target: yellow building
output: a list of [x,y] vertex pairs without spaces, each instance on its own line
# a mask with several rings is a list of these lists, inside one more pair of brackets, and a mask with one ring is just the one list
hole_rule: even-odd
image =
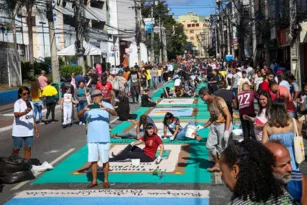
[[202,16],[198,16],[198,15],[191,12],[187,13],[189,14],[180,15],[176,21],[184,25],[184,30],[187,37],[187,41],[192,43],[196,48],[196,55],[200,56],[202,57],[207,56],[207,48],[206,50],[208,40],[209,22],[208,24],[209,19],[208,17]]

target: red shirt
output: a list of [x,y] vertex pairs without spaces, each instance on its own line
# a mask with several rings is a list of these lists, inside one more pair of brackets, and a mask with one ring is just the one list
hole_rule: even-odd
[[239,105],[239,111],[241,115],[253,115],[255,114],[254,105],[254,99],[257,98],[257,94],[256,92],[252,90],[247,90],[249,91],[241,91],[238,95],[237,97]]
[[155,158],[156,153],[158,148],[161,143],[162,145],[162,141],[160,137],[159,136],[154,134],[154,135],[150,137],[145,141],[144,137],[141,138],[141,140],[145,142],[145,148],[143,150],[144,154],[145,154],[149,157],[154,160]]
[[270,92],[269,82],[265,81],[263,81],[260,85],[260,89],[266,91]]
[[287,105],[287,111],[290,112],[295,112],[296,110],[292,97],[288,89],[284,86],[280,86],[278,87],[277,98],[280,98],[288,101],[286,103]]
[[106,85],[102,85],[102,83],[101,82],[97,82],[96,89],[97,89],[101,90],[103,97],[103,99],[111,99],[112,84],[109,82],[106,83]]

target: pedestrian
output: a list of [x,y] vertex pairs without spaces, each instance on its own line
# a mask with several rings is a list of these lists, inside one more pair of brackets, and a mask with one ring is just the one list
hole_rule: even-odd
[[272,168],[275,161],[273,154],[263,145],[261,143],[254,140],[243,140],[245,141],[232,143],[226,148],[222,154],[220,161],[220,165],[222,172],[222,180],[233,194],[229,205],[246,205],[255,204],[286,205],[296,204],[279,182],[274,176]]
[[130,90],[132,97],[133,102],[131,103],[136,104],[134,103],[138,104],[139,103],[140,87],[140,80],[138,72],[136,69],[137,68],[133,68],[128,78],[130,81]]
[[240,71],[240,68],[234,67],[232,69],[232,82],[231,86],[232,90],[234,96],[237,96],[238,92],[238,86],[239,80],[240,80],[242,76],[241,72],[237,72]]
[[46,71],[42,70],[41,73],[41,74],[38,78],[38,79],[40,86],[41,92],[48,84],[48,80],[46,76]]
[[307,192],[303,189],[303,185],[304,181],[302,181],[303,178],[307,178],[301,173],[297,173],[295,177],[292,176],[292,174],[291,159],[290,154],[286,147],[279,142],[281,141],[268,141],[265,145],[270,151],[274,156],[275,160],[273,165],[272,167],[275,178],[280,181],[285,188],[288,192],[298,204],[306,204],[307,202]]
[[42,92],[40,88],[40,84],[39,84],[38,80],[34,81],[33,81],[31,85],[31,91],[30,95],[32,103],[33,103],[34,114],[34,118],[35,122],[37,118],[37,113],[39,117],[39,124],[45,124],[42,121],[42,113],[43,105],[42,96]]
[[73,86],[75,90],[77,86],[75,77],[75,73],[71,73],[71,82],[70,82],[72,86],[73,84]]
[[113,91],[112,85],[111,83],[107,81],[107,77],[106,75],[102,75],[102,76],[98,78],[98,83],[97,81],[96,89],[100,90],[102,93],[103,97],[103,101],[106,102],[111,103],[112,95],[112,89]]
[[76,88],[78,88],[79,82],[81,82],[85,83],[86,81],[84,77],[83,78],[83,73],[84,72],[80,71],[76,74],[78,74],[75,78]]
[[258,97],[257,93],[253,90],[251,90],[250,86],[247,82],[242,85],[243,89],[243,91],[239,93],[236,100],[236,104],[238,105],[241,123],[241,126],[243,130],[243,133],[244,139],[253,138],[251,139],[256,139],[254,131],[254,126],[253,122],[248,119],[256,117],[254,105],[254,100],[258,98]]
[[149,90],[151,87],[151,70],[147,67],[148,68],[144,68],[146,73],[147,87]]
[[[77,111],[78,113],[85,108],[87,104],[87,100],[88,94],[86,91],[86,88],[83,81],[79,81],[78,86],[78,87],[75,94],[77,103]],[[79,118],[79,125],[85,125],[86,122],[84,116],[83,116]]]
[[156,67],[153,67],[151,71],[151,79],[153,87],[156,91],[157,88],[158,80],[158,71]]
[[52,86],[52,81],[50,80],[48,80],[48,84],[44,89],[42,93],[42,96],[46,98],[46,103],[47,111],[46,116],[44,122],[47,123],[48,123],[48,119],[51,112],[52,118],[52,123],[55,123],[55,109],[57,102],[56,97],[58,93],[55,87]]
[[98,185],[97,179],[98,165],[98,159],[103,163],[104,176],[104,180],[103,187],[108,189],[110,186],[108,179],[109,165],[110,136],[109,127],[110,114],[113,116],[117,115],[111,104],[104,101],[102,101],[103,97],[101,90],[95,90],[91,92],[91,97],[94,103],[100,107],[91,109],[90,108],[89,104],[82,110],[78,113],[78,117],[86,116],[87,122],[87,132],[88,154],[88,160],[91,164],[92,174],[92,182],[86,187],[92,188]]
[[219,89],[216,91],[214,95],[220,97],[224,99],[227,105],[229,111],[231,115],[232,117],[233,115],[233,103],[234,97],[231,90],[228,90],[227,87],[228,87],[226,82],[225,80],[221,80],[218,85]]
[[66,128],[68,126],[72,126],[72,117],[73,103],[76,104],[79,102],[75,100],[74,100],[73,96],[71,92],[71,88],[70,87],[66,87],[65,93],[62,99],[61,100],[61,104],[60,102],[61,109],[63,113],[63,125],[62,123],[63,128]]
[[37,138],[40,134],[36,123],[33,116],[33,103],[29,102],[29,97],[30,91],[28,87],[24,86],[19,88],[18,93],[18,100],[14,104],[14,119],[12,131],[13,145],[12,156],[19,156],[19,151],[24,143],[24,160],[31,160],[31,149],[33,144],[34,132]]
[[294,78],[294,74],[293,76],[292,74],[288,76],[288,81],[290,85],[290,93],[292,97],[294,102],[296,102],[298,98],[300,93],[300,89],[297,82],[296,81],[295,76]]
[[[126,159],[140,159],[140,162],[152,162],[155,160],[160,163],[162,159],[162,156],[164,152],[164,148],[163,143],[160,137],[154,132],[155,128],[153,124],[147,124],[145,128],[145,132],[144,136],[136,142],[133,142],[130,144],[118,154],[116,155],[112,154],[113,157],[109,159],[111,162],[116,161],[122,161]],[[145,146],[142,150],[141,148],[136,145],[138,145],[142,144],[143,142]],[[159,156],[156,159],[156,156],[158,148],[160,148]]]
[[248,78],[247,79],[247,75],[246,71],[242,71],[242,78],[240,78],[240,80],[238,82],[238,93],[240,93],[242,91],[244,83],[248,83],[250,86],[251,84]]
[[220,80],[218,74],[217,76],[217,72],[214,68],[212,71],[212,75],[213,75],[210,79],[210,81],[208,81],[209,87],[210,85],[211,91],[214,95],[215,93],[218,89],[218,85],[219,81]]
[[118,95],[117,101],[115,105],[115,109],[118,114],[119,120],[122,121],[132,121],[136,119],[137,118],[137,114],[130,114],[130,110],[129,99],[124,91],[120,91]]
[[220,171],[219,162],[219,156],[227,146],[230,134],[232,130],[232,117],[228,109],[227,105],[223,99],[217,96],[211,94],[208,87],[204,87],[199,90],[199,94],[200,98],[208,104],[208,110],[210,113],[210,118],[204,126],[205,129],[210,126],[210,130],[207,141],[206,146],[213,159],[215,164],[212,168],[208,168],[209,171]]
[[158,82],[161,83],[162,81],[162,73],[163,71],[161,66],[159,66],[158,69]]

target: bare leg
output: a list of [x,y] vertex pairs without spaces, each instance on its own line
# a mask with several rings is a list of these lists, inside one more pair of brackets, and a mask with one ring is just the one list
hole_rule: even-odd
[[10,155],[15,156],[19,156],[19,153],[20,149],[13,149],[12,152],[12,154]]
[[24,155],[24,159],[29,160],[31,159],[31,147],[25,147],[24,150],[25,151]]
[[92,188],[98,185],[97,180],[98,165],[97,160],[96,162],[92,162],[91,169],[92,167],[92,175],[93,179],[91,183],[86,187],[91,188]]
[[110,186],[109,181],[108,183],[108,178],[109,166],[109,162],[103,164],[104,176],[104,180],[103,187],[105,188],[109,188]]

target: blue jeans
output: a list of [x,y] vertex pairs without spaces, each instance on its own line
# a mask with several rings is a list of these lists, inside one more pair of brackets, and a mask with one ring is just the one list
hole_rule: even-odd
[[24,145],[24,147],[32,147],[33,143],[33,136],[23,137],[14,137],[13,135],[12,139],[13,137],[13,148],[16,149],[21,149],[22,145],[23,143]]
[[[78,113],[82,110],[87,106],[87,102],[85,101],[80,101],[77,106],[77,109]],[[79,121],[83,123],[85,123],[85,117],[83,116],[79,118]]]
[[152,77],[151,81],[152,79],[152,84],[155,90],[156,88],[157,90],[158,78],[158,77]]
[[39,115],[39,122],[42,122],[42,114],[43,102],[41,101],[36,101],[38,102],[33,102],[34,108],[34,119],[36,122],[37,112]]
[[180,140],[184,140],[189,139],[191,139],[186,137],[186,132],[189,124],[190,125],[195,125],[194,122],[190,122],[176,135],[175,139]]

